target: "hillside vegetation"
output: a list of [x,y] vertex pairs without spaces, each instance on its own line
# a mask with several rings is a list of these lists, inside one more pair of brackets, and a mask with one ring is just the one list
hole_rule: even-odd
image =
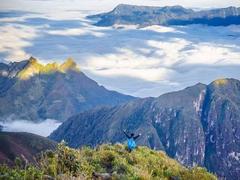
[[39,156],[38,165],[34,166],[29,165],[22,168],[20,159],[17,159],[15,168],[9,168],[3,165],[0,166],[0,179],[72,179],[118,179],[181,179],[192,180],[190,179],[199,180],[197,179],[206,180],[216,180],[215,176],[207,172],[205,169],[197,167],[190,169],[184,167],[174,160],[169,158],[164,152],[152,150],[146,147],[139,147],[131,153],[128,153],[125,146],[120,144],[112,145],[102,145],[94,149],[88,147],[84,147],[78,150],[70,148],[64,145],[64,143],[60,143],[55,151],[46,151]]

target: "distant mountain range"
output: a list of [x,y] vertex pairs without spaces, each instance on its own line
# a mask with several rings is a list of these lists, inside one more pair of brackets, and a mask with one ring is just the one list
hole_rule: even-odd
[[38,62],[35,58],[32,57],[28,60],[19,62],[15,62],[8,64],[0,63],[0,121],[16,120],[20,119],[27,120],[33,120],[35,121],[47,119],[53,119],[63,121],[69,117],[84,110],[100,106],[116,105],[122,103],[135,99],[134,97],[121,94],[117,92],[108,90],[102,86],[98,85],[96,82],[89,78],[82,72],[80,70],[72,59],[69,59],[62,64],[53,63],[44,65]]
[[75,147],[86,145],[96,146],[98,144],[109,142],[123,142],[125,138],[121,130],[126,129],[130,132],[142,133],[143,134],[137,143],[156,149],[164,150],[171,157],[175,158],[183,164],[189,166],[193,166],[197,165],[204,166],[209,170],[215,173],[220,177],[225,177],[228,179],[237,179],[240,175],[240,99],[240,81],[233,79],[221,79],[215,81],[208,85],[200,84],[176,92],[165,94],[157,98],[151,98],[139,99],[119,106],[100,108],[84,112],[70,118],[66,121],[56,130],[50,136],[50,138],[57,141],[65,140],[70,146]]
[[16,164],[15,163],[16,157],[20,158],[23,162],[37,164],[37,162],[36,158],[37,154],[43,151],[49,150],[53,150],[57,147],[57,143],[53,141],[43,137],[33,134],[29,133],[11,132],[0,132],[0,165],[5,164],[12,166]]
[[120,4],[110,12],[89,16],[87,18],[94,19],[98,19],[98,22],[94,25],[101,26],[126,25],[137,25],[141,26],[160,25],[181,25],[198,24],[202,24],[212,26],[226,26],[234,24],[240,24],[240,7],[231,7],[199,11],[195,11],[191,9],[187,9],[181,6],[152,7],[150,6],[138,6],[134,5]]

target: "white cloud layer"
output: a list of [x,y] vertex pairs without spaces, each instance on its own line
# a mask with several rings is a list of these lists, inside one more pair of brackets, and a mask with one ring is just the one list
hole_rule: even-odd
[[35,37],[37,36],[37,32],[36,29],[29,26],[19,25],[8,25],[8,24],[5,26],[0,26],[0,35],[1,33],[0,40],[0,53],[4,53],[7,54],[6,59],[22,60],[27,58],[28,56],[29,58],[29,54],[25,52],[23,48],[31,46],[32,44],[30,41]]
[[73,36],[88,35],[92,35],[98,37],[104,36],[104,34],[100,32],[96,32],[90,29],[84,28],[86,29],[78,28],[70,28],[72,29],[62,30],[51,30],[46,33],[53,35],[68,36]]
[[37,134],[46,137],[50,135],[61,123],[60,123],[57,121],[48,119],[44,121],[39,123],[35,123],[33,122],[21,120],[4,123],[0,123],[0,125],[3,125],[3,131],[12,132],[27,132]]

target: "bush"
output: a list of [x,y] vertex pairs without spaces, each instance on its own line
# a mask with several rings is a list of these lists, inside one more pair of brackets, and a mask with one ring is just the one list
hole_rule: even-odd
[[29,166],[24,169],[12,168],[7,167],[9,166],[4,165],[0,165],[0,180],[42,180],[43,178],[43,172],[37,168],[33,166]]
[[172,179],[195,180],[216,180],[215,176],[207,172],[206,169],[197,167],[189,169],[181,165],[176,161],[170,158],[164,153],[160,151],[154,151],[146,147],[140,147],[130,153],[126,150],[125,146],[120,144],[112,145],[102,145],[94,149],[87,147],[77,150],[67,147],[64,143],[60,143],[58,146],[56,151],[47,151],[41,154],[38,166],[29,166],[22,169],[17,160],[16,163],[17,164],[15,168],[10,168],[4,165],[0,166],[0,179],[22,179],[26,180],[35,179],[41,179],[44,177],[59,179],[71,179],[72,177],[76,177],[80,179],[92,179],[93,174],[101,176],[110,176],[114,179]]

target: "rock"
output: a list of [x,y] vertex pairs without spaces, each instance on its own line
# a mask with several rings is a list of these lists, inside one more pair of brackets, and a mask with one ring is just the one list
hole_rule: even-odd
[[99,173],[93,172],[93,179],[96,180],[111,180],[112,178],[111,174],[107,173]]

